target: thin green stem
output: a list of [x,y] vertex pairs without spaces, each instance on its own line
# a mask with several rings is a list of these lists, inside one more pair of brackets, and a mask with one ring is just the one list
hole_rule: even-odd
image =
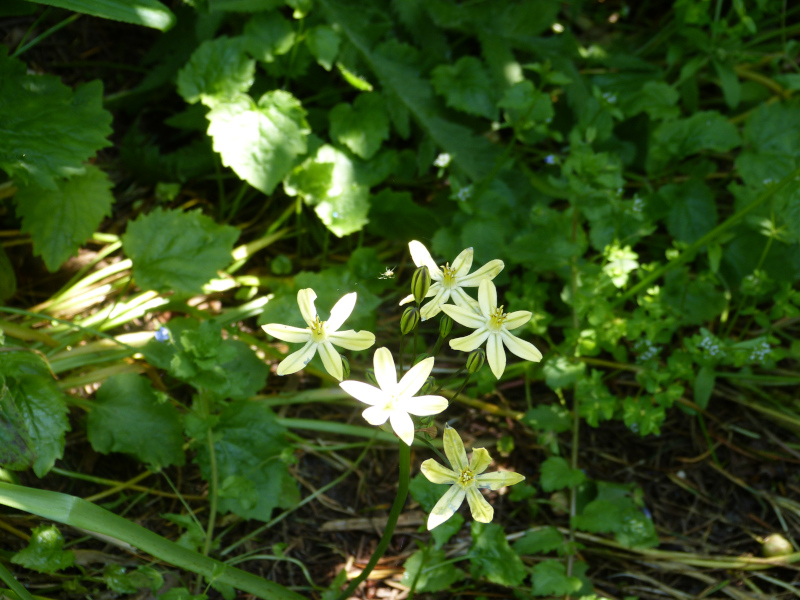
[[210,428],[207,433],[207,437],[209,452],[209,460],[211,473],[209,495],[210,501],[208,523],[207,522],[206,538],[203,547],[203,554],[207,556],[209,554],[212,542],[217,512],[218,502],[218,471],[213,436]]
[[358,577],[352,580],[345,590],[338,596],[337,600],[347,600],[362,582],[366,580],[380,559],[387,550],[392,538],[398,519],[407,499],[410,476],[410,447],[401,441],[399,445],[399,479],[397,495],[390,511],[384,532],[371,558]]
[[461,366],[458,370],[454,375],[444,381],[432,394],[436,395],[444,388],[447,383],[456,378],[460,376],[466,368],[466,366]]
[[33,598],[29,592],[19,583],[11,572],[0,562],[0,579],[15,593],[23,600],[33,600]]
[[450,402],[455,402],[460,393],[462,392],[468,383],[470,379],[472,373],[468,373],[464,381],[458,390],[455,394],[451,399]]
[[401,333],[401,338],[399,346],[399,355],[400,371],[401,377],[405,370],[404,365],[404,351],[405,335]]
[[413,600],[414,594],[419,581],[421,575],[423,571],[423,567],[427,560],[427,556],[430,548],[430,541],[422,551],[422,557],[416,573],[412,582],[407,599],[408,600]]
[[83,15],[79,14],[74,14],[55,25],[44,32],[23,46],[17,48],[17,49],[12,56],[15,58],[19,56],[40,42],[59,30],[75,21]]

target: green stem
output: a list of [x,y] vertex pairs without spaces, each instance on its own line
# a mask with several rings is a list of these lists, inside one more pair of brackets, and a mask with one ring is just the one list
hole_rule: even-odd
[[209,495],[210,499],[209,514],[205,540],[203,548],[203,554],[207,556],[209,554],[212,542],[217,512],[218,500],[218,473],[213,436],[210,428],[207,433],[207,437],[209,452],[209,460],[211,473]]
[[65,19],[47,30],[23,46],[18,48],[11,57],[16,58],[40,42],[64,27],[70,24],[82,16],[81,14],[75,14]]
[[768,188],[757,198],[743,209],[734,214],[721,224],[692,244],[675,259],[662,266],[651,273],[616,299],[612,305],[617,305],[634,296],[641,291],[646,289],[668,272],[690,261],[700,249],[736,225],[754,210],[763,204],[794,181],[796,177],[800,176],[800,168],[793,171],[782,179],[775,185]]
[[470,379],[472,373],[468,373],[464,381],[456,393],[451,399],[450,402],[455,402],[458,396],[464,389],[468,383]]
[[430,543],[428,543],[422,551],[423,552],[422,557],[420,563],[409,590],[409,593],[406,600],[413,600],[414,594],[419,581],[421,575],[423,571],[423,567],[427,560],[427,556],[430,548]]
[[203,575],[209,580],[227,584],[261,598],[272,600],[306,600],[304,597],[284,587],[180,546],[147,529],[80,498],[61,493],[28,488],[24,486],[0,482],[0,504],[36,515],[43,518],[105,535],[130,544],[158,559],[180,568]]
[[399,346],[399,352],[400,372],[401,378],[404,373],[404,349],[405,335],[401,333],[401,338]]
[[29,592],[17,581],[12,573],[5,568],[1,562],[0,565],[0,579],[14,592],[23,600],[33,600],[33,598]]
[[410,447],[401,441],[399,445],[399,481],[397,495],[390,511],[384,532],[371,558],[359,576],[352,580],[346,589],[338,596],[337,600],[345,600],[351,597],[353,593],[360,584],[365,581],[387,549],[391,541],[398,519],[407,499],[410,476]]

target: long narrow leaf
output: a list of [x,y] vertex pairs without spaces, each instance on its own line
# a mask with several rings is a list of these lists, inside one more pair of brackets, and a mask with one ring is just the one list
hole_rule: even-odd
[[112,537],[132,545],[159,559],[181,568],[203,575],[209,580],[227,584],[261,598],[272,600],[305,600],[303,596],[274,583],[182,547],[140,526],[80,498],[61,493],[34,489],[22,486],[0,482],[0,503],[54,521]]
[[36,3],[48,5],[98,17],[140,25],[164,31],[169,30],[176,22],[175,15],[163,4],[157,0],[31,0]]

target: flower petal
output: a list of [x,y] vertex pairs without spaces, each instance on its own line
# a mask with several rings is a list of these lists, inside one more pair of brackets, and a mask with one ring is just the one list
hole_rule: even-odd
[[435,317],[442,310],[441,305],[449,299],[450,291],[445,289],[439,284],[434,284],[440,286],[433,298],[423,306],[420,312],[420,315],[423,321]]
[[478,296],[478,301],[482,312],[485,317],[489,318],[491,314],[497,307],[497,295],[495,286],[489,279],[484,279],[480,281]]
[[485,448],[474,448],[471,457],[469,465],[469,469],[477,474],[483,473],[492,461],[491,457]]
[[302,315],[304,319],[309,326],[313,325],[317,317],[317,313],[314,302],[317,296],[313,289],[308,288],[299,290],[297,298],[299,307]]
[[447,426],[443,433],[443,445],[445,453],[454,471],[459,472],[469,467],[466,452],[462,440],[454,428]]
[[444,305],[441,310],[455,321],[461,325],[471,328],[479,328],[485,326],[487,318],[482,315],[474,313],[471,309],[452,305]]
[[343,378],[343,373],[342,360],[340,355],[329,341],[325,341],[318,345],[319,353],[326,371],[331,375],[341,382]]
[[390,412],[385,410],[382,406],[370,406],[363,411],[362,415],[365,420],[372,425],[376,426],[380,426],[384,424],[390,416]]
[[352,380],[347,380],[339,384],[342,389],[350,395],[361,402],[372,405],[377,405],[382,406],[386,404],[391,400],[390,396],[378,388],[369,384]]
[[449,342],[449,344],[452,349],[464,352],[469,352],[481,346],[485,340],[489,337],[489,329],[482,327],[468,336],[454,339]]
[[438,414],[445,410],[448,406],[448,402],[444,397],[435,395],[424,395],[403,399],[398,403],[400,408],[415,416],[428,416]]
[[504,269],[504,261],[496,259],[487,263],[479,269],[474,272],[456,280],[459,286],[466,287],[477,287],[483,279],[487,279],[492,280]]
[[421,471],[426,478],[433,483],[440,484],[454,484],[458,478],[457,474],[452,470],[442,465],[433,459],[428,459],[423,462],[420,468]]
[[345,320],[349,317],[353,310],[357,299],[357,292],[352,292],[343,296],[332,308],[330,317],[325,324],[325,330],[327,334],[335,333],[341,327]]
[[486,500],[477,488],[473,486],[466,490],[466,496],[474,520],[479,522],[488,523],[492,521],[494,512],[493,508]]
[[473,248],[470,247],[462,251],[455,259],[452,264],[452,269],[454,270],[456,277],[465,276],[468,274],[473,262]]
[[414,241],[409,242],[409,250],[413,261],[417,267],[423,266],[423,265],[428,267],[432,280],[439,281],[443,280],[443,274],[441,270],[435,262],[426,247],[418,241],[414,240]]
[[407,304],[414,301],[415,299],[412,293],[402,299],[399,303],[400,306]]
[[306,342],[311,339],[311,333],[309,329],[305,328],[299,328],[281,324],[273,323],[273,324],[262,325],[262,329],[271,336],[283,341],[294,343]]
[[459,485],[454,485],[449,488],[432,509],[427,522],[427,529],[431,530],[447,520],[456,512],[463,502],[466,494],[464,490]]
[[542,353],[532,344],[513,335],[507,331],[501,330],[500,336],[504,345],[514,354],[520,358],[534,362],[539,362],[542,358]]
[[480,307],[478,302],[467,294],[461,287],[456,287],[451,289],[451,296],[454,302],[457,306],[468,310],[472,310],[475,314],[481,316]]
[[374,371],[375,376],[380,388],[388,394],[392,394],[396,388],[397,384],[397,376],[396,369],[391,352],[386,347],[381,347],[376,350],[373,357]]
[[292,374],[301,370],[307,365],[316,353],[318,344],[310,339],[304,347],[288,356],[278,365],[277,374],[281,376]]
[[414,439],[414,423],[408,413],[402,410],[393,410],[389,417],[391,426],[400,439],[408,445],[411,446]]
[[501,339],[499,334],[495,333],[489,336],[486,349],[487,360],[493,373],[498,380],[503,373],[506,365],[506,358]]
[[518,328],[527,323],[532,318],[532,313],[528,311],[516,311],[508,314],[507,313],[504,325],[508,331],[513,330]]
[[348,330],[344,331],[338,331],[327,336],[328,341],[336,345],[346,349],[355,351],[364,350],[372,346],[375,342],[375,337],[373,333],[366,331],[361,331]]
[[395,391],[395,394],[398,399],[409,398],[415,394],[425,383],[433,367],[434,361],[432,356],[421,361],[409,369],[399,382]]
[[484,489],[497,490],[503,487],[513,485],[524,480],[525,477],[517,473],[509,471],[500,471],[496,472],[481,474],[476,477],[477,486]]

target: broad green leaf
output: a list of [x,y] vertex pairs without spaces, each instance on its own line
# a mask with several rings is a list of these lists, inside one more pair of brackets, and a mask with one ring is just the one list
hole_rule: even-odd
[[552,101],[549,95],[536,89],[532,82],[528,80],[524,80],[515,84],[506,91],[503,97],[498,103],[499,107],[505,109],[509,119],[518,129],[524,129],[547,123],[554,117],[554,111]]
[[628,397],[623,401],[622,409],[623,413],[623,419],[626,426],[643,437],[650,434],[660,435],[660,426],[663,422],[665,418],[665,408],[659,404],[652,401],[650,396],[643,396],[638,398]]
[[536,596],[568,596],[573,595],[581,589],[583,583],[578,577],[572,576],[567,576],[566,567],[563,561],[550,560],[546,560],[534,566],[532,571],[533,593]]
[[35,254],[42,257],[49,271],[54,272],[69,258],[77,253],[77,251],[96,230],[104,217],[110,215],[114,198],[110,192],[112,185],[105,173],[96,167],[87,165],[83,174],[75,175],[65,180],[56,180],[56,189],[44,189],[35,185],[21,186],[15,197],[18,215],[22,220],[22,231],[31,234]]
[[579,361],[574,361],[564,356],[554,356],[546,361],[543,368],[546,384],[552,389],[564,388],[572,385],[582,377],[586,369],[586,363]]
[[162,575],[152,567],[144,566],[139,566],[135,570],[129,571],[121,565],[117,564],[110,564],[105,567],[103,571],[103,580],[111,591],[123,594],[133,594],[143,589],[148,589],[152,592],[155,592],[163,586],[164,581]]
[[364,184],[359,172],[358,161],[350,155],[330,145],[324,145],[317,150],[316,154],[294,169],[285,180],[284,189],[289,196],[300,196],[307,205],[312,206],[320,219],[330,231],[339,237],[361,230],[368,221],[367,216],[369,209],[369,186]]
[[593,533],[607,533],[612,532],[620,528],[622,524],[622,518],[624,498],[612,501],[604,499],[597,499],[587,504],[579,514],[571,519],[573,526],[581,530]]
[[712,367],[704,366],[699,371],[694,382],[694,401],[701,409],[705,409],[708,405],[715,383],[716,375]]
[[[716,318],[725,308],[727,303],[724,292],[713,281],[706,277],[691,278],[685,270],[675,270],[665,276],[665,285],[661,292],[661,298],[664,304],[673,308],[684,324],[698,325]],[[752,244],[747,250],[753,251]]]
[[[442,496],[450,487],[445,485],[431,483],[421,472],[410,480],[409,490],[414,500],[417,501],[425,512],[429,513]],[[459,532],[465,521],[460,514],[456,513],[448,520],[431,530],[431,534],[434,539],[436,549],[442,548],[452,536]]]
[[[274,508],[292,508],[300,501],[296,483],[289,473],[280,455],[290,448],[286,436],[286,430],[278,424],[273,413],[269,409],[254,402],[243,400],[229,405],[222,413],[218,423],[212,430],[219,481],[224,482],[230,477],[241,477],[250,481],[254,487],[256,504],[251,506],[252,495],[245,498],[246,507],[237,497],[223,497],[219,499],[219,508],[223,513],[232,512],[246,519],[254,518],[263,521],[269,521]],[[210,476],[210,460],[207,443],[204,439],[197,447],[197,460],[204,478],[208,480]]]
[[47,365],[36,354],[20,351],[0,352],[0,372],[3,376],[0,380],[0,405],[5,416],[0,417],[0,456],[3,460],[11,459],[12,463],[4,466],[17,470],[32,466],[37,477],[43,477],[63,455],[66,431],[70,429],[68,420],[66,399],[56,384]]
[[309,50],[317,61],[326,71],[330,71],[338,54],[341,41],[341,37],[332,27],[325,25],[319,25],[309,29],[306,33],[305,42]]
[[182,547],[195,551],[199,551],[203,546],[206,538],[206,533],[198,521],[190,516],[170,513],[160,515],[166,520],[186,530],[180,536],[175,542]]
[[630,497],[626,495],[618,495],[612,499],[607,496],[598,498],[588,503],[579,514],[572,518],[572,525],[578,529],[594,533],[614,533],[618,542],[627,547],[638,547],[645,548],[652,547],[658,544],[658,539],[652,521],[638,508]]
[[200,594],[194,595],[186,587],[178,587],[170,589],[164,593],[158,596],[158,600],[207,600],[208,596],[205,594]]
[[598,427],[600,422],[611,419],[620,404],[618,399],[612,394],[602,382],[603,373],[598,370],[592,370],[590,377],[584,378],[577,382],[575,390],[575,397],[579,404],[580,414],[591,427]]
[[543,431],[550,431],[559,433],[570,430],[572,425],[572,418],[568,410],[561,406],[556,404],[549,404],[545,405],[540,405],[526,412],[522,422],[535,429]]
[[62,535],[55,525],[41,525],[33,529],[28,546],[11,557],[11,562],[29,569],[42,573],[50,574],[74,566],[75,558],[73,551],[63,551],[65,541]]
[[402,242],[418,238],[428,239],[433,236],[437,229],[442,225],[439,214],[433,210],[414,202],[409,192],[395,192],[387,188],[371,197],[367,230],[383,239],[395,240]]
[[701,111],[687,118],[664,122],[653,132],[647,170],[652,173],[664,168],[672,159],[680,160],[704,150],[719,152],[726,152],[738,146],[741,142],[736,126],[731,123],[717,111]]
[[220,11],[243,12],[249,13],[276,9],[281,7],[285,4],[284,0],[208,0],[209,11]]
[[698,240],[716,226],[718,217],[713,193],[711,189],[702,182],[696,179],[691,179],[685,183],[665,185],[659,189],[658,194],[667,203],[669,210],[666,221],[667,227],[671,235],[683,242],[692,243]]
[[248,58],[245,52],[248,38],[242,37],[228,38],[226,35],[203,42],[192,54],[189,61],[179,72],[177,78],[178,93],[188,102],[193,104],[199,101],[212,108],[219,102],[236,99],[239,94],[247,91],[253,85],[255,70],[255,61]]
[[650,116],[650,118],[657,121],[676,118],[680,113],[680,109],[677,105],[680,96],[677,90],[665,82],[652,80],[644,83],[638,91],[620,96],[620,104],[627,117],[631,117],[643,112]]
[[331,138],[341,144],[345,145],[353,152],[364,159],[371,159],[379,149],[383,141],[389,139],[389,118],[384,101],[380,94],[373,92],[359,95],[352,104],[338,104],[330,112],[329,117]]
[[102,85],[100,81],[92,81],[73,90],[63,85],[56,76],[26,75],[26,66],[21,62],[7,56],[8,47],[0,46],[0,160],[0,167],[19,183],[38,186],[53,190],[57,189],[56,180],[84,172],[84,163],[100,149],[110,144],[106,138],[111,132],[111,114],[102,108]]
[[541,465],[541,471],[540,482],[543,490],[549,492],[578,485],[585,481],[586,477],[584,473],[577,469],[572,469],[569,464],[564,458],[556,456],[551,456],[544,461]]
[[514,551],[521,555],[540,554],[545,554],[563,547],[565,542],[564,536],[554,527],[545,527],[536,531],[527,532],[524,536],[516,541],[513,546]]
[[436,592],[448,589],[455,583],[464,579],[465,574],[452,563],[443,564],[447,559],[443,549],[428,548],[416,552],[409,557],[404,564],[405,571],[400,581],[402,585],[410,588],[416,579],[416,592]]
[[741,85],[733,66],[729,63],[712,60],[713,67],[720,79],[720,83],[725,101],[729,108],[736,109],[741,101]]
[[379,47],[376,51],[370,41],[372,33],[366,21],[356,8],[340,0],[319,0],[318,4],[330,22],[338,24],[344,37],[352,43],[375,74],[383,87],[391,90],[406,107],[420,126],[442,150],[450,154],[455,164],[473,180],[480,180],[491,172],[499,151],[483,137],[476,135],[466,127],[448,120],[441,115],[431,85],[422,77],[414,66],[397,61],[390,52],[383,53]]
[[[123,374],[113,376],[106,380],[98,390],[87,424],[87,436],[94,450],[101,453],[120,452],[133,455],[139,460],[147,464],[149,469],[157,470],[170,465],[183,465],[185,460],[182,446],[184,441],[179,415],[174,406],[165,398],[159,398],[148,378],[135,374]],[[154,445],[153,440],[159,440]]]
[[271,194],[293,166],[296,158],[307,151],[306,139],[310,130],[305,118],[306,113],[299,101],[288,92],[277,90],[263,95],[257,104],[248,96],[243,94],[216,104],[208,114],[209,125],[208,133],[213,139],[214,148],[221,156],[224,165],[232,168],[238,176],[266,194]]
[[176,22],[176,17],[166,6],[157,0],[30,0],[37,3],[56,7],[107,19],[119,21],[152,28],[167,32]]
[[490,582],[505,586],[519,586],[529,573],[518,554],[512,550],[505,537],[504,529],[498,524],[493,523],[485,524],[474,520],[471,527],[472,546],[469,552],[470,562],[470,570],[472,577],[477,579],[485,577]]
[[4,248],[0,245],[0,303],[3,303],[13,297],[16,292],[17,286],[15,271],[11,262]]
[[244,35],[246,42],[246,49],[253,57],[260,61],[269,63],[274,61],[275,57],[287,53],[295,43],[295,33],[292,24],[277,11],[271,11],[252,16],[247,22],[244,29]]
[[493,91],[493,84],[481,61],[473,56],[466,56],[461,58],[453,65],[440,65],[432,70],[432,80],[433,86],[437,93],[445,98],[446,104],[455,109],[477,116],[481,116],[491,120],[497,120],[497,111]]
[[212,393],[219,398],[243,399],[251,397],[264,387],[270,368],[242,341],[222,338],[220,324],[207,320],[201,322],[193,319],[176,318],[167,323],[173,343],[158,342],[154,339],[145,346],[143,350],[148,362],[159,368],[166,369],[175,377],[192,385],[197,389]]
[[143,289],[166,290],[171,289],[184,294],[196,293],[222,269],[230,263],[233,245],[239,236],[239,230],[231,226],[219,225],[198,211],[186,212],[158,208],[146,215],[142,215],[128,224],[128,229],[122,237],[124,252],[133,260],[133,275],[138,286]]
[[797,138],[800,134],[800,103],[796,99],[785,103],[765,103],[757,107],[746,121],[743,133],[746,147],[761,154],[784,155],[800,158],[800,148],[796,142]]

